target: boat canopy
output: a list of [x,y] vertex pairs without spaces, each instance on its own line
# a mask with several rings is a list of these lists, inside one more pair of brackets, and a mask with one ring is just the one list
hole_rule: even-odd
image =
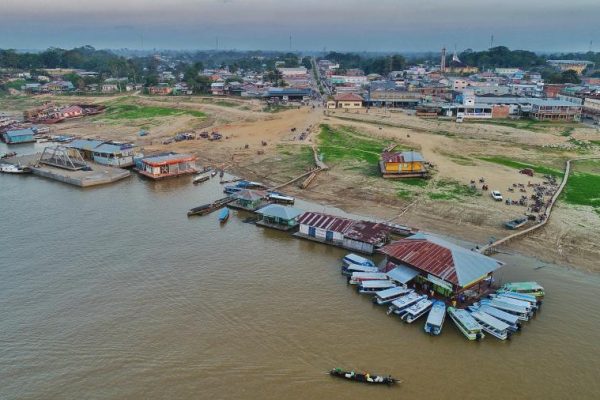
[[379,272],[379,269],[376,267],[365,266],[356,264],[350,264],[346,267],[343,268],[349,272],[370,272],[374,273]]
[[508,313],[499,309],[489,306],[485,305],[481,305],[478,309],[480,311],[490,315],[496,318],[509,323],[515,325],[520,321],[516,315]]
[[354,272],[351,276],[352,281],[353,280],[386,280],[387,276],[385,273],[377,272]]
[[443,322],[446,310],[445,304],[442,301],[436,300],[433,304],[432,308],[430,312],[426,323],[431,325],[440,326]]
[[482,323],[487,325],[492,328],[499,331],[506,331],[509,327],[509,325],[502,321],[488,314],[483,312],[476,311],[472,312],[472,316],[477,320]]
[[370,289],[381,288],[383,289],[395,287],[394,283],[388,280],[369,280],[365,281],[362,281],[360,285],[361,288]]
[[519,292],[523,291],[527,292],[534,291],[544,291],[543,287],[536,282],[513,282],[511,283],[507,283],[501,287],[502,289],[510,291],[514,291]]
[[360,256],[353,253],[348,253],[344,258],[345,261],[349,263],[366,266],[374,266],[374,264],[372,261]]
[[392,288],[380,291],[375,294],[379,297],[379,298],[384,299],[397,296],[399,295],[406,294],[406,292],[412,289],[407,289],[403,287],[392,287]]
[[452,309],[452,313],[462,326],[469,331],[480,331],[481,329],[480,325],[477,322],[466,310],[462,309]]
[[410,281],[419,274],[419,271],[409,267],[405,265],[398,265],[390,271],[386,272],[390,279],[400,283],[405,284]]

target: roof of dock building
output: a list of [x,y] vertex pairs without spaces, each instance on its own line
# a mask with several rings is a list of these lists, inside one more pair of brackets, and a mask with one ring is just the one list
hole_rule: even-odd
[[168,152],[142,158],[142,162],[154,167],[164,165],[173,164],[181,162],[192,161],[196,161],[197,157],[191,154],[181,154],[172,152]]
[[298,209],[293,207],[276,204],[270,204],[256,211],[259,214],[286,220],[290,220],[299,216],[303,212]]
[[462,247],[433,235],[424,233],[418,233],[407,238],[396,241],[387,245],[380,249],[381,252],[396,260],[435,276],[460,287],[467,287],[501,267],[503,263],[497,260]]
[[34,131],[30,128],[27,128],[23,129],[9,130],[5,132],[5,135],[9,137],[29,136],[30,136],[34,135]]
[[322,213],[316,212],[306,212],[299,217],[299,223],[311,226],[316,228],[343,233],[348,227],[352,225],[355,221],[346,218],[334,216]]

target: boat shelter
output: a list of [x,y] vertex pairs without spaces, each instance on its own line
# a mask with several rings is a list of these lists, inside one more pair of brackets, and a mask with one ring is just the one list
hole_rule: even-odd
[[5,143],[10,144],[14,144],[35,142],[34,136],[35,132],[30,127],[25,129],[9,130],[2,134],[2,137]]
[[118,167],[129,167],[134,165],[134,145],[129,143],[123,143],[90,139],[77,139],[65,146],[77,149],[85,159],[91,160],[99,164]]
[[386,263],[389,267],[390,262],[400,269],[396,274],[408,276],[408,271],[412,269],[415,282],[421,285],[426,290],[433,290],[443,296],[451,297],[469,290],[482,292],[482,282],[493,274],[503,263],[497,260],[474,251],[462,247],[433,235],[425,233],[419,233],[391,243],[378,250],[386,256]]
[[137,160],[135,169],[142,175],[152,179],[160,179],[188,174],[192,174],[198,172],[195,166],[196,156],[189,154],[180,154],[172,152],[167,152],[147,157]]
[[255,211],[264,205],[266,196],[266,192],[258,190],[244,189],[239,191],[232,194],[232,196],[235,200],[229,204],[229,207],[234,208],[240,209],[248,211]]
[[270,204],[261,208],[257,212],[259,219],[256,224],[260,226],[269,227],[286,231],[292,230],[298,226],[298,218],[303,212],[293,207],[285,206],[278,204]]

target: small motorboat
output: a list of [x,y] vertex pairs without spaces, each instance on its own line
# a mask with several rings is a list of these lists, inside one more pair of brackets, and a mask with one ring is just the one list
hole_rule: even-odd
[[213,170],[211,173],[211,178],[217,175],[217,171]]
[[521,217],[513,220],[509,221],[504,224],[507,229],[515,230],[523,226],[528,222],[528,218],[526,217]]
[[226,207],[219,212],[219,214],[218,218],[221,223],[225,223],[228,220],[229,216],[229,209]]
[[392,385],[399,382],[390,375],[386,376],[375,375],[371,375],[367,373],[364,374],[360,373],[356,373],[353,371],[345,371],[339,368],[334,368],[329,372],[331,376],[342,378],[353,381],[371,384],[381,384]]
[[10,152],[3,154],[0,158],[1,159],[5,159],[10,158],[17,155],[17,153],[13,151],[14,152]]
[[209,180],[210,178],[209,176],[205,175],[201,175],[196,177],[193,179],[193,184],[198,184]]
[[31,172],[30,168],[26,167],[17,166],[10,164],[0,164],[0,172],[4,173],[17,174],[24,174],[29,173]]

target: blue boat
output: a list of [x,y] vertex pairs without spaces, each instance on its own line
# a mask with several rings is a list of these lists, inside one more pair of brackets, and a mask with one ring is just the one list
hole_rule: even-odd
[[238,187],[232,186],[225,186],[224,191],[227,194],[232,194],[241,191],[242,189]]
[[229,209],[226,207],[220,211],[218,218],[221,223],[223,223],[227,221],[229,217]]
[[445,318],[446,312],[446,306],[444,302],[440,300],[436,300],[433,305],[429,313],[428,318],[425,324],[424,329],[426,333],[433,335],[439,335],[441,332]]
[[369,267],[375,267],[375,264],[370,260],[357,255],[352,253],[348,253],[342,260],[343,264],[344,267],[348,267],[350,265],[357,265]]

